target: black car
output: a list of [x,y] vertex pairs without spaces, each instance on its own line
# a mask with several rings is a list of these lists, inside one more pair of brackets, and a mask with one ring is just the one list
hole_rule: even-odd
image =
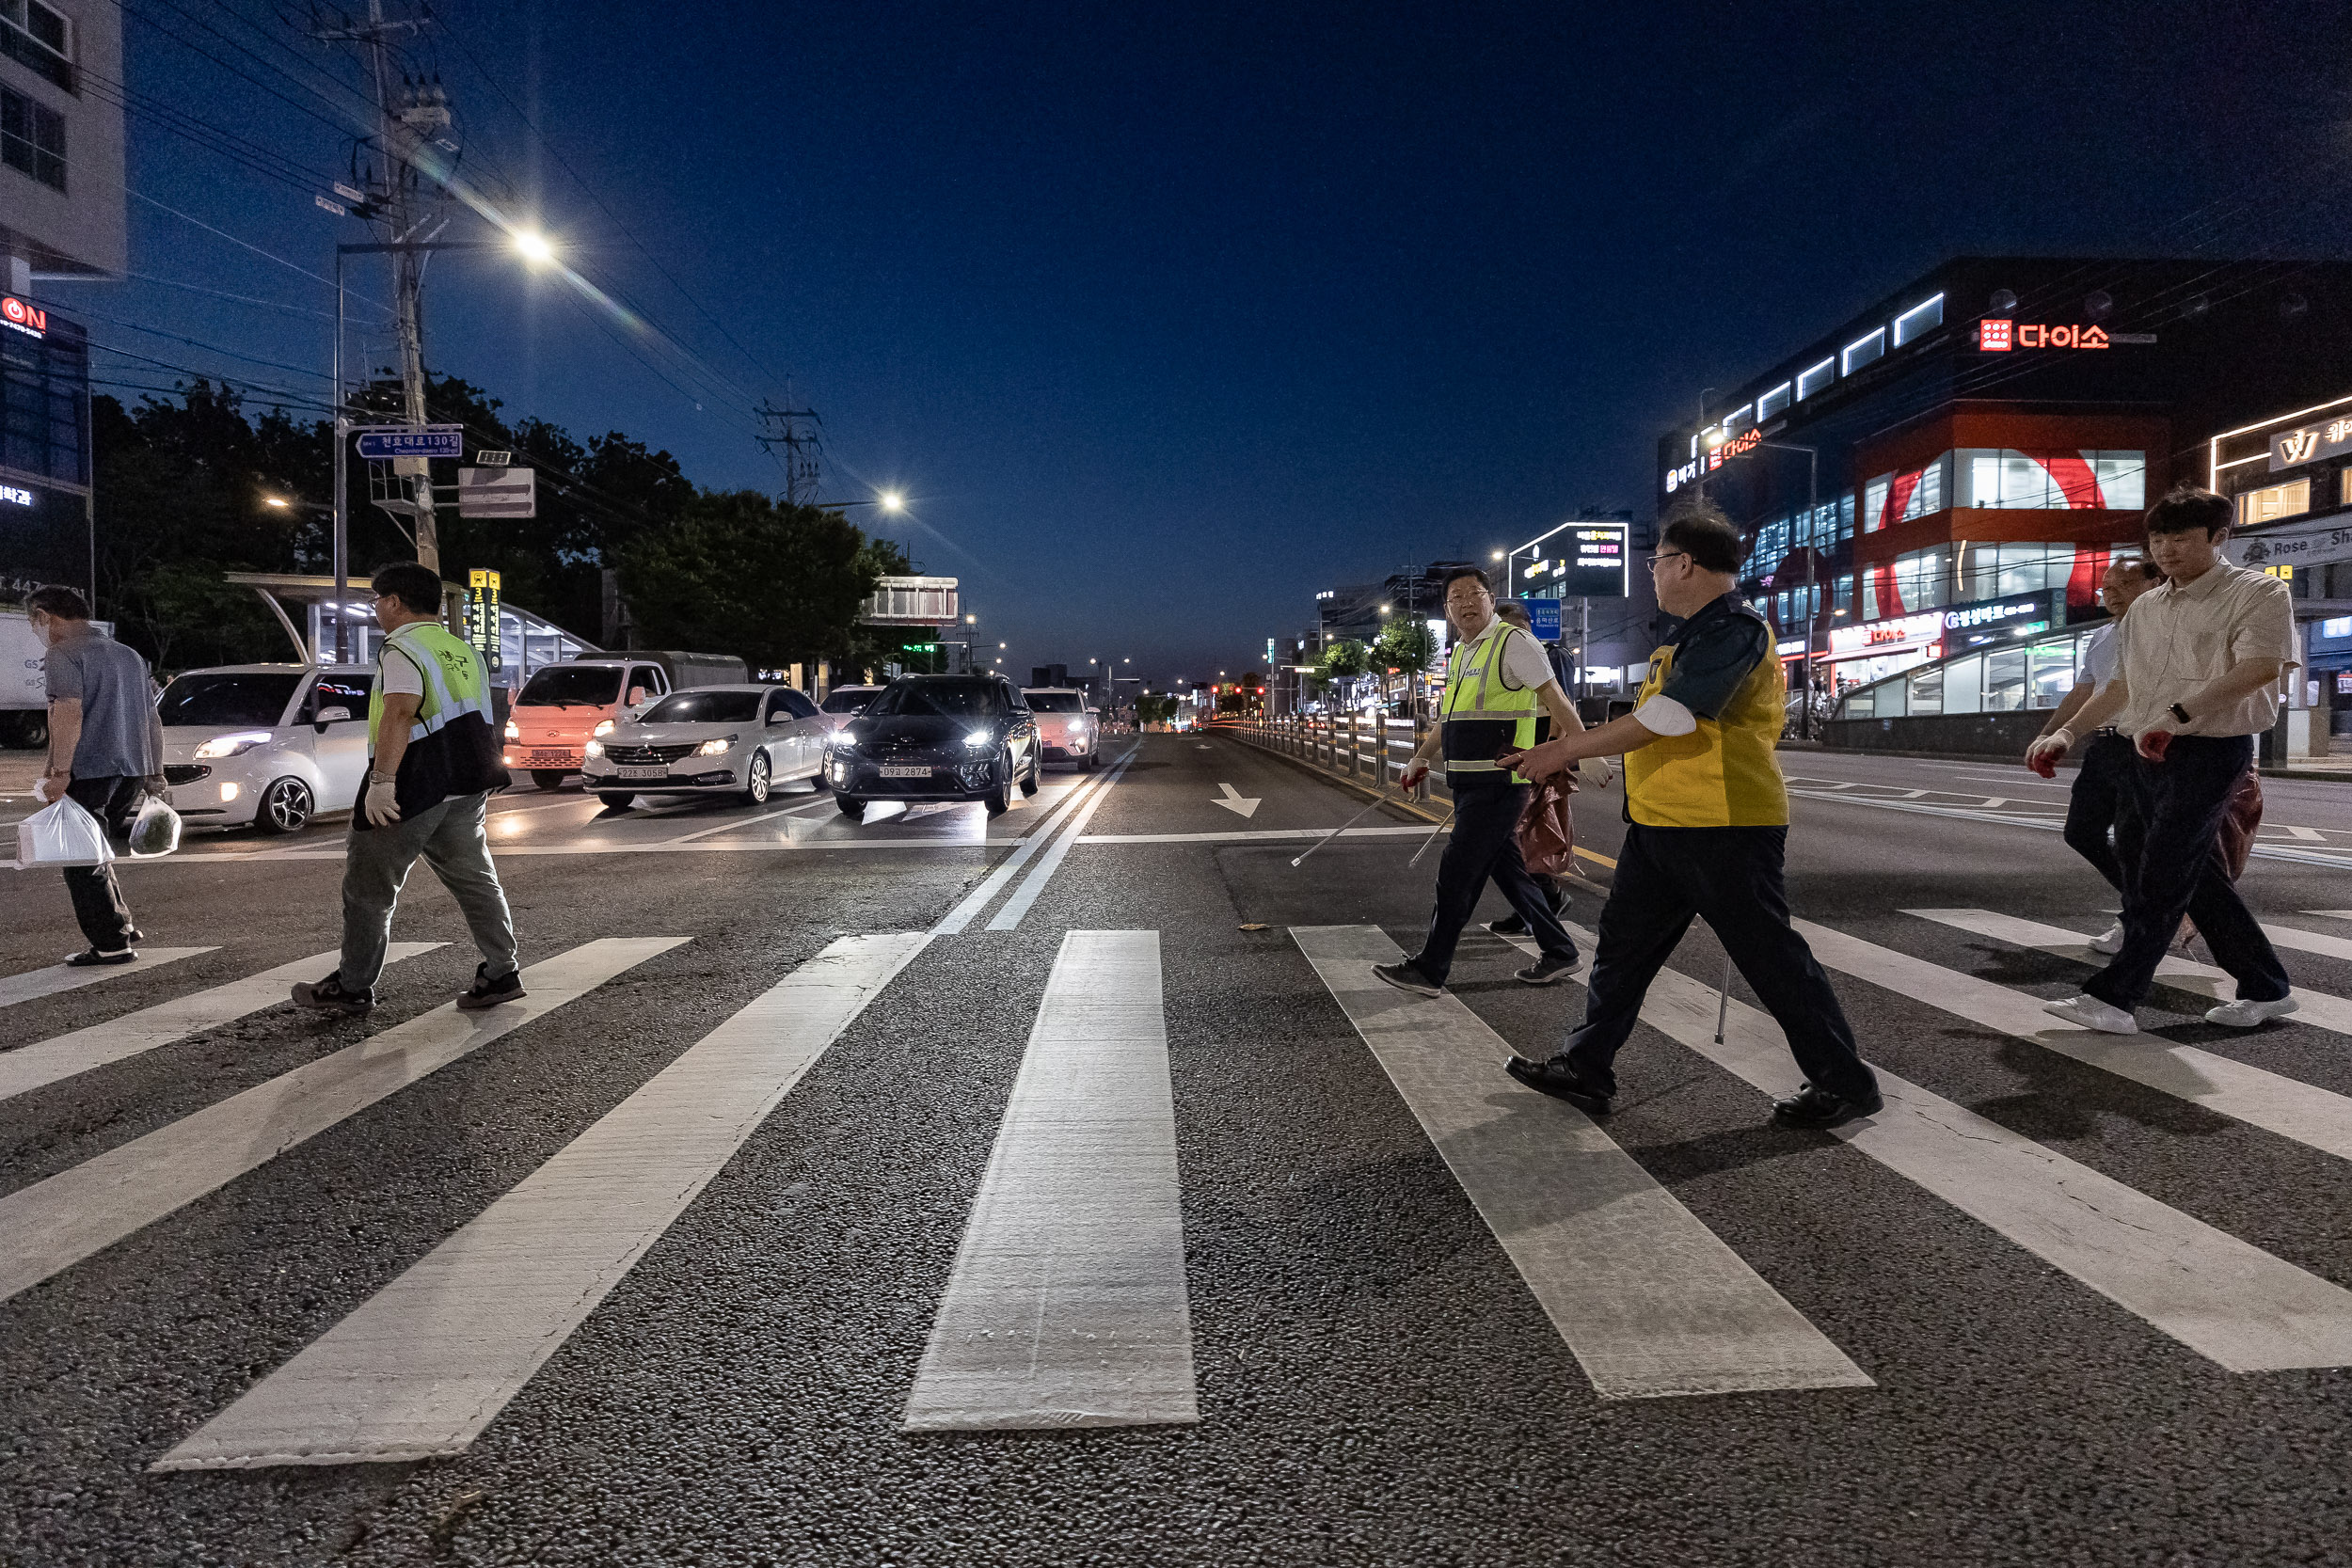
[[1008,809],[1009,790],[1016,783],[1025,795],[1038,790],[1041,763],[1035,721],[1019,690],[1002,676],[905,676],[893,682],[856,717],[832,736],[823,773],[843,813],[858,816],[872,800],[942,801],[982,800],[992,816]]

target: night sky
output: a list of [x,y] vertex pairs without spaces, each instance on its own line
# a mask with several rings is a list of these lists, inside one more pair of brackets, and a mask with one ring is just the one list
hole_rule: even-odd
[[[904,485],[919,515],[898,529],[925,570],[955,574],[1009,668],[1122,657],[1160,681],[1261,662],[1264,638],[1311,625],[1315,590],[1526,540],[1585,502],[1649,511],[1653,443],[1710,385],[1726,388],[1952,253],[2344,255],[2351,113],[2340,6],[1391,6],[540,5],[449,0],[413,54],[452,93],[469,178],[502,195],[706,368],[691,372],[555,282],[498,258],[438,257],[427,277],[427,360],[581,436],[616,428],[673,451],[702,484],[781,488],[746,409],[762,397],[810,403],[824,416],[828,499]],[[252,306],[156,282],[41,286],[111,347],[326,398],[331,289],[162,210],[160,202],[317,274],[363,226],[134,116],[130,125],[133,273],[273,303]],[[350,60],[305,43],[267,0],[130,0],[128,77],[135,93],[237,130],[327,182],[349,155],[341,112],[262,59],[318,85],[359,80]],[[169,380],[170,372],[102,355],[100,377]]]

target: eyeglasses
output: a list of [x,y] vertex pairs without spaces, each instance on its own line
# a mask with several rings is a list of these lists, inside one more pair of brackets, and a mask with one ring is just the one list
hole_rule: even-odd
[[1677,551],[1661,551],[1651,554],[1647,559],[1649,566],[1654,572],[1661,562],[1677,558],[1688,558],[1689,552]]

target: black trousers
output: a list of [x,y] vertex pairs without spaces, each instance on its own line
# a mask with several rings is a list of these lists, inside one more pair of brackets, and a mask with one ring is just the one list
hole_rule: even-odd
[[1548,956],[1574,958],[1575,945],[1556,916],[1549,893],[1525,867],[1516,835],[1532,789],[1500,777],[1495,782],[1463,783],[1454,786],[1454,825],[1438,870],[1435,906],[1422,949],[1412,961],[1422,973],[1441,986],[1448,977],[1461,933],[1468,924],[1490,878]]
[[1858,1056],[1851,1031],[1834,991],[1806,944],[1790,926],[1784,878],[1787,827],[1657,828],[1629,824],[1599,925],[1584,1023],[1570,1034],[1563,1051],[1581,1077],[1606,1093],[1614,1093],[1613,1060],[1636,1023],[1646,990],[1695,917],[1704,918],[1788,1038],[1791,1053],[1809,1083],[1847,1100],[1867,1100],[1876,1092],[1875,1077]]
[[2253,760],[2253,737],[2175,736],[2162,763],[2151,763],[2134,753],[2125,771],[2116,832],[2122,875],[2123,945],[2104,970],[2084,987],[2089,995],[2127,1010],[2143,1002],[2185,913],[2210,945],[2216,963],[2233,977],[2240,999],[2273,1000],[2288,995],[2292,984],[2259,923],[2242,902],[2217,850],[2219,830],[2232,792]]
[[[91,947],[103,952],[117,952],[128,946],[135,923],[122,896],[111,863],[96,866],[64,868],[63,873],[79,927]],[[76,778],[69,784],[68,795],[95,816],[113,838],[124,838],[144,799],[144,780],[126,777]]]
[[2080,768],[2072,790],[2063,832],[2064,841],[2089,863],[2120,894],[2123,884],[2122,868],[2109,841],[2109,831],[2117,823],[2135,754],[2132,742],[2119,735],[2094,734],[2083,752]]

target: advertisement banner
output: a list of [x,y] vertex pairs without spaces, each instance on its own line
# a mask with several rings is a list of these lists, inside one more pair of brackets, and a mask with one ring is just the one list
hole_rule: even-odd
[[469,572],[469,590],[466,613],[467,640],[482,656],[485,667],[494,672],[502,666],[500,610],[501,573],[492,570],[473,569]]

